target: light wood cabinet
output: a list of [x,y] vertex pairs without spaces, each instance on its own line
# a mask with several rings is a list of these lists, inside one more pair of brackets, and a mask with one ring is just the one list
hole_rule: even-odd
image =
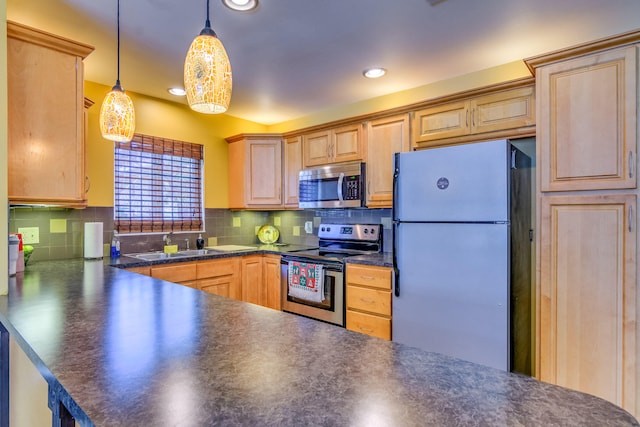
[[279,310],[281,309],[280,296],[280,256],[274,255],[251,255],[242,257],[242,300],[248,302]]
[[525,86],[502,90],[483,89],[484,94],[480,96],[463,97],[459,94],[450,101],[445,100],[423,109],[415,112],[412,125],[413,133],[413,148],[422,148],[443,145],[454,143],[493,139],[500,137],[533,134],[535,129],[535,121],[534,84],[529,84]]
[[304,167],[320,166],[328,164],[362,160],[363,158],[363,128],[361,124],[351,124],[332,129],[315,132],[309,134],[303,135],[303,149]]
[[636,416],[640,416],[640,343],[637,264],[637,176],[638,92],[637,52],[640,30],[526,59],[525,63],[536,74],[537,110],[538,220],[536,310],[536,375],[539,379],[596,395],[621,406]]
[[83,60],[93,51],[93,47],[63,38],[13,22],[7,22],[8,138],[8,195],[10,203],[21,204],[49,204],[76,207],[86,207],[85,183],[84,108],[84,83]]
[[386,339],[391,341],[391,330],[392,298],[391,294],[392,284],[391,280],[392,274],[391,268],[385,267],[352,264],[347,264],[346,271],[346,328],[355,331]]
[[287,209],[298,209],[299,205],[299,173],[302,168],[302,136],[293,136],[285,139],[284,144],[284,207]]
[[366,126],[366,205],[370,208],[392,208],[393,186],[393,171],[394,153],[410,151],[410,132],[409,128],[410,122],[408,113],[369,121]]
[[636,404],[636,306],[636,195],[611,194],[599,196],[542,196],[541,201],[540,247],[539,338],[538,377],[542,380],[602,397],[633,412]]
[[197,288],[206,292],[238,300],[241,299],[241,278],[240,257],[231,257],[227,258],[197,261],[196,270]]
[[282,208],[282,135],[266,134],[243,134],[227,139],[229,150],[229,208],[234,209],[257,209]]
[[635,170],[637,139],[637,47],[632,45],[543,66],[536,70],[538,85],[537,98],[539,102],[537,143],[540,151],[540,181],[541,191],[565,191],[603,189],[627,189],[636,188]]
[[281,257],[277,255],[263,255],[263,282],[266,295],[262,305],[277,310],[281,310]]
[[196,262],[181,262],[179,263],[175,263],[163,265],[155,265],[151,267],[151,275],[152,277],[180,284],[191,287],[197,288]]
[[126,268],[127,271],[133,272],[135,273],[144,275],[149,276],[151,275],[151,267],[149,266],[141,266],[139,267],[134,267]]

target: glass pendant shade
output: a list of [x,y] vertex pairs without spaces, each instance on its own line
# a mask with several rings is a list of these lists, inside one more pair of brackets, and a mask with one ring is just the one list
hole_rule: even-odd
[[184,68],[184,82],[188,104],[195,111],[207,114],[215,114],[224,113],[228,108],[230,101],[232,89],[232,75],[231,66],[224,46],[211,29],[206,27],[193,41],[187,53]]
[[119,84],[116,84],[106,96],[102,104],[100,112],[100,127],[102,135],[105,139],[121,142],[125,142],[130,141],[133,137],[135,129],[135,115],[134,106],[131,98],[127,95]]

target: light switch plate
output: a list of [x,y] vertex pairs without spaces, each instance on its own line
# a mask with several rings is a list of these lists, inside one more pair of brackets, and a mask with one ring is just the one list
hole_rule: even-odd
[[299,226],[294,226],[293,229],[293,236],[300,236],[301,227]]
[[279,216],[274,216],[273,221],[274,219],[274,226],[281,226],[281,217]]
[[18,233],[22,234],[23,244],[39,244],[39,227],[24,227],[22,228],[18,228]]
[[313,222],[311,221],[306,221],[305,224],[304,228],[306,233],[309,234],[313,233]]
[[50,232],[53,233],[66,233],[67,231],[67,220],[65,219],[50,219]]
[[241,227],[241,218],[239,217],[233,217],[233,221],[232,226],[235,227]]

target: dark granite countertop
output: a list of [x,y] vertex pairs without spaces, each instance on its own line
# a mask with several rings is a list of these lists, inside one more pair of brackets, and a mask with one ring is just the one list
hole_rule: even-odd
[[181,262],[222,258],[248,255],[253,254],[274,254],[281,255],[287,253],[292,253],[317,249],[318,247],[290,244],[280,245],[252,244],[242,245],[256,248],[249,250],[241,250],[226,252],[211,250],[206,255],[199,255],[191,257],[168,258],[153,260],[146,260],[137,258],[131,254],[124,254],[117,258],[109,260],[109,264],[114,267],[123,268],[128,268],[152,265],[167,264]]
[[108,266],[108,261],[35,262],[9,281],[9,295],[0,297],[0,319],[47,380],[69,393],[72,410],[99,426],[202,426],[217,425],[312,426],[615,426],[638,425],[636,420],[624,410],[599,398],[512,374],[371,337],[321,322],[214,295]]
[[377,254],[369,254],[365,255],[351,256],[344,259],[348,263],[361,264],[377,266],[388,267],[393,267],[392,253],[379,253]]

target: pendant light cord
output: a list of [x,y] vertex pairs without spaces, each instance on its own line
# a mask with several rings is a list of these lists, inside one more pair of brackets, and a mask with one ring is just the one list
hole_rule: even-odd
[[210,28],[211,27],[209,17],[210,16],[209,11],[209,0],[207,0],[207,16],[205,26],[206,28]]
[[119,76],[120,78],[120,0],[118,0],[117,3],[117,79],[116,84],[119,88],[121,86]]

